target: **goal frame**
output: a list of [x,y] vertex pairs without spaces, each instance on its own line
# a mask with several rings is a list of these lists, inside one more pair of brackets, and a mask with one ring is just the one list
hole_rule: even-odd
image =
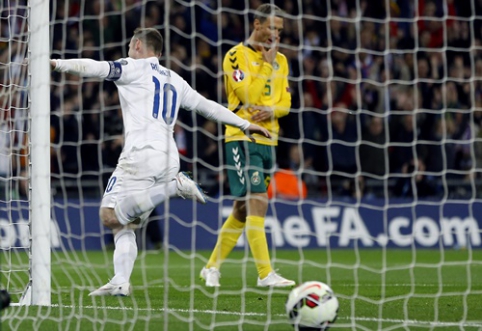
[[46,306],[51,305],[51,259],[50,230],[51,208],[50,153],[50,97],[45,98],[50,94],[50,73],[49,54],[50,50],[49,23],[49,0],[30,0],[28,4],[28,76],[29,92],[28,96],[29,108],[29,121],[30,135],[28,142],[30,153],[28,168],[29,176],[29,223],[30,235],[29,258],[29,281],[26,289],[20,300],[20,305],[33,305]]

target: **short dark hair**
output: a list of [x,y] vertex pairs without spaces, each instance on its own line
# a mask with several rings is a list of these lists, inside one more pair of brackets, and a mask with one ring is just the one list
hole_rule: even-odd
[[153,28],[137,28],[134,32],[134,37],[140,40],[145,43],[147,47],[152,49],[156,54],[161,54],[163,49],[163,37],[157,29]]
[[259,6],[256,10],[254,14],[254,20],[259,19],[260,23],[264,23],[267,19],[268,17],[273,15],[277,17],[284,17],[285,13],[281,8],[276,5],[270,3],[266,3]]

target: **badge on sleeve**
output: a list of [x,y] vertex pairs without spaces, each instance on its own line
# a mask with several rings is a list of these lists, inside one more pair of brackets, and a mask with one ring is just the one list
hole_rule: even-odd
[[233,78],[235,82],[239,82],[243,80],[244,78],[244,73],[240,70],[238,69],[233,72]]

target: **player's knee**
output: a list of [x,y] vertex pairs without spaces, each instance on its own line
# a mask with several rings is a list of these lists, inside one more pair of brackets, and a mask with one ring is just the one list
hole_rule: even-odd
[[104,226],[109,227],[110,227],[110,220],[106,218],[101,218],[101,221]]
[[252,194],[249,200],[248,207],[248,213],[251,215],[258,215],[263,216],[266,214],[268,207],[268,198],[267,193],[255,193],[257,194]]
[[108,212],[107,208],[100,208],[99,213],[99,217],[102,223],[105,225],[105,223],[109,216],[109,212]]
[[239,221],[244,223],[247,215],[246,208],[246,203],[243,201],[235,201],[234,206],[233,204],[233,209],[232,213],[235,218]]
[[99,214],[101,221],[103,225],[112,229],[122,228],[122,224],[118,221],[114,211],[112,208],[101,208]]
[[268,197],[267,193],[252,193],[250,199],[250,203],[254,203],[260,206],[268,206]]

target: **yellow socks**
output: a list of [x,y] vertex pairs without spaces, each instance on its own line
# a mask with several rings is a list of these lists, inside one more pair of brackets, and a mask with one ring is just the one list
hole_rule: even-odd
[[228,256],[235,246],[246,225],[246,235],[250,248],[252,254],[254,258],[258,273],[260,278],[263,279],[272,271],[264,225],[264,217],[256,216],[248,216],[246,220],[246,224],[235,219],[233,215],[230,215],[225,222],[222,227],[215,247],[206,266],[208,268],[214,267],[219,269],[221,264]]
[[272,270],[265,231],[264,222],[264,217],[256,216],[248,216],[246,220],[246,236],[253,256],[255,260],[255,262],[260,279],[265,279]]
[[206,268],[214,267],[219,269],[222,262],[224,261],[235,246],[239,238],[242,233],[245,226],[245,223],[239,221],[231,214],[227,219],[223,225],[219,234],[218,240],[216,245],[206,266]]

